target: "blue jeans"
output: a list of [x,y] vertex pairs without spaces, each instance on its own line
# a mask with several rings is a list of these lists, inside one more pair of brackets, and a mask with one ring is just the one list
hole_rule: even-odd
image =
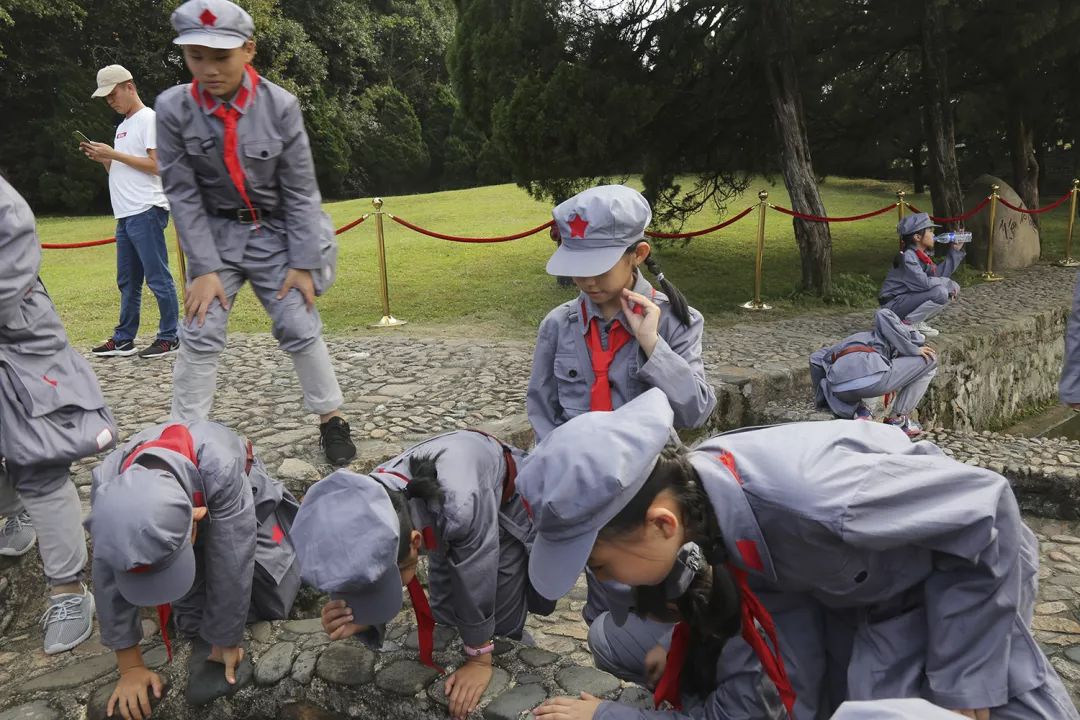
[[115,328],[113,339],[118,342],[135,339],[139,330],[143,279],[157,299],[160,317],[157,339],[177,341],[178,303],[176,288],[170,271],[164,231],[168,224],[169,216],[168,210],[155,206],[139,214],[119,219],[116,230],[117,262],[117,285],[121,295],[119,324]]

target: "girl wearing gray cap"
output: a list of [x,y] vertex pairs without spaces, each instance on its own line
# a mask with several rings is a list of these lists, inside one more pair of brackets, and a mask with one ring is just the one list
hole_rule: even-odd
[[[538,593],[553,599],[568,591],[585,565],[600,579],[614,579],[635,587],[636,612],[680,621],[656,670],[656,701],[669,701],[677,710],[658,714],[589,697],[552,699],[533,712],[542,720],[769,717],[761,693],[754,693],[755,654],[791,716],[803,720],[827,719],[843,701],[922,697],[974,720],[1080,720],[1068,694],[1029,631],[1037,589],[1038,557],[1036,538],[1024,524],[1008,481],[994,472],[953,461],[928,442],[911,443],[902,432],[881,424],[840,421],[792,424],[735,432],[708,439],[690,451],[670,443],[672,412],[662,392],[650,391],[615,412],[583,415],[555,431],[535,450],[519,478],[519,488],[533,509],[537,535],[530,558],[529,576]],[[626,677],[643,676],[648,649],[634,636],[639,625],[632,616],[623,623],[595,621],[589,639],[598,666]]]
[[[521,639],[528,610],[549,615],[555,603],[539,602],[527,580],[527,549],[533,538],[532,522],[516,488],[517,468],[525,453],[478,431],[462,430],[441,435],[416,445],[367,476],[341,470],[315,484],[305,497],[292,531],[305,581],[330,594],[332,599],[323,609],[323,627],[333,640],[354,636],[376,649],[382,645],[386,625],[402,610],[402,585],[407,586],[418,623],[418,643],[421,661],[440,670],[433,659],[434,621],[457,628],[467,656],[445,683],[451,717],[464,718],[476,707],[492,676],[493,638],[499,636]],[[428,583],[431,605],[415,574],[420,555],[428,557]]]
[[926,212],[905,216],[897,225],[901,248],[887,274],[879,295],[880,305],[894,311],[900,319],[906,321],[926,336],[937,336],[939,331],[927,324],[927,320],[941,313],[959,293],[959,285],[950,278],[965,257],[966,253],[961,242],[952,242],[946,259],[939,265],[932,259],[935,244],[934,225]]

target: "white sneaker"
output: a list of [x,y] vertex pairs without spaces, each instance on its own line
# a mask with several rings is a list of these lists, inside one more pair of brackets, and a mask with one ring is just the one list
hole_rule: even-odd
[[927,337],[934,337],[939,335],[940,331],[932,327],[925,322],[921,321],[915,324],[915,329]]
[[24,511],[17,515],[8,517],[0,531],[0,556],[18,557],[27,553],[34,545],[36,541],[36,534],[28,514]]
[[49,600],[49,606],[43,615],[41,621],[45,633],[44,644],[44,652],[49,655],[71,650],[87,639],[92,632],[94,603],[92,594],[84,588],[82,593],[68,593],[52,596]]

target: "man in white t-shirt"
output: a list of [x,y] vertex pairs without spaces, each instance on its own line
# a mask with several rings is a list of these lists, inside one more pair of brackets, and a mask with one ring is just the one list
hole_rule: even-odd
[[103,97],[112,109],[125,117],[116,130],[115,147],[104,143],[84,142],[80,146],[88,158],[102,163],[108,172],[111,201],[116,219],[117,283],[121,295],[119,320],[112,337],[92,351],[97,356],[128,356],[136,353],[134,342],[139,329],[143,280],[155,295],[160,313],[160,324],[155,342],[137,353],[143,358],[156,358],[176,353],[179,346],[177,330],[178,304],[176,289],[169,267],[165,233],[169,217],[169,208],[158,173],[156,153],[156,119],[154,110],[142,104],[130,72],[118,64],[100,69],[97,76],[97,89],[91,97]]

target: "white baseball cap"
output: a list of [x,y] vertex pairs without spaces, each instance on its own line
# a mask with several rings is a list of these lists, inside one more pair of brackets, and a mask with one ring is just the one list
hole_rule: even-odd
[[132,74],[123,66],[114,64],[105,67],[98,71],[97,76],[97,88],[91,98],[98,98],[108,96],[118,84],[128,81],[133,80]]

